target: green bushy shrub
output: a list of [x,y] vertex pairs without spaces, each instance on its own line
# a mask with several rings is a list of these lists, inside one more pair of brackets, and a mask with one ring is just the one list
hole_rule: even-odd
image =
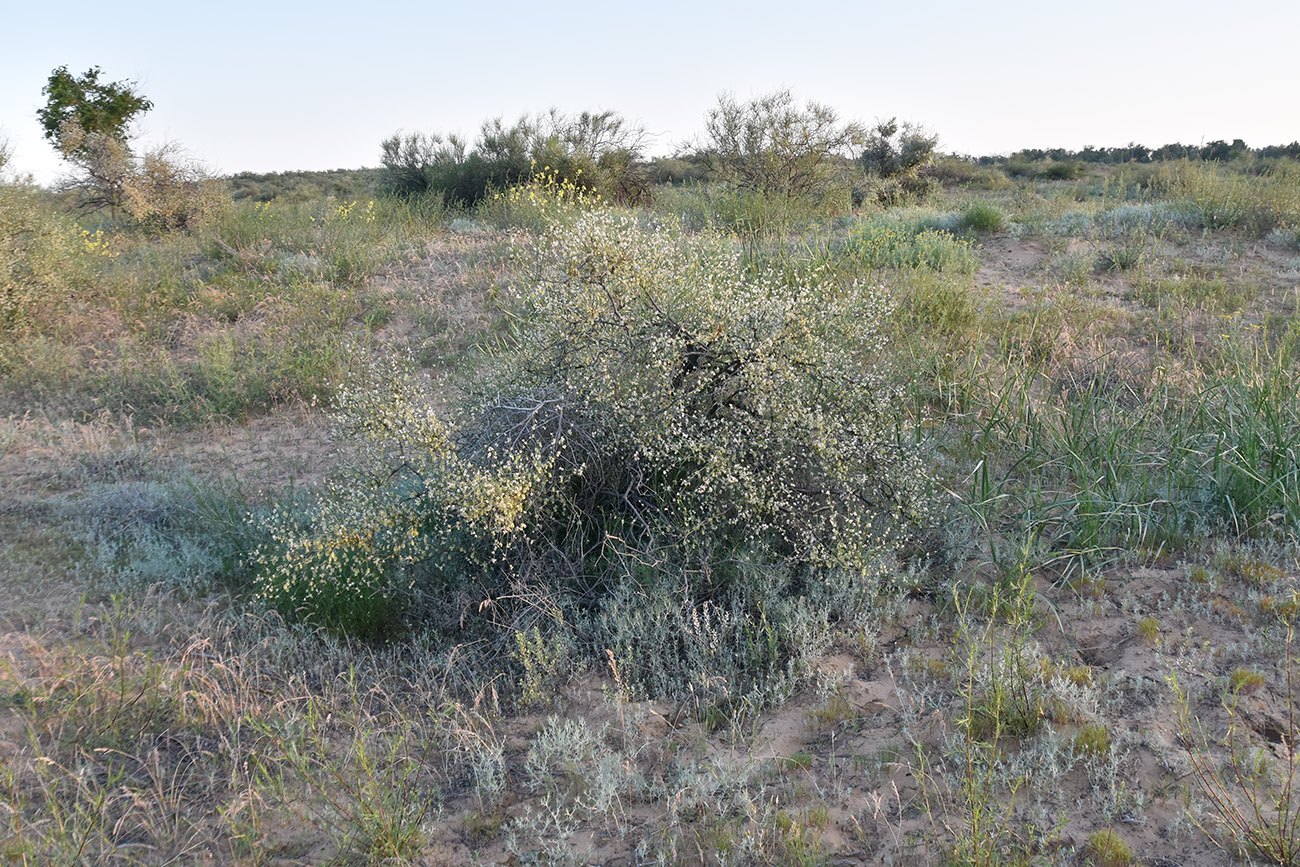
[[962,216],[962,226],[977,232],[995,232],[1000,230],[1005,222],[1005,216],[1002,210],[996,206],[989,203],[981,202],[972,205],[966,209]]
[[881,178],[903,178],[913,176],[933,160],[938,141],[938,137],[915,124],[899,124],[895,118],[877,123],[865,142],[865,147],[859,158],[867,172]]
[[718,104],[707,113],[704,152],[712,175],[730,189],[739,193],[788,202],[800,201],[816,207],[830,199],[839,199],[846,188],[845,164],[867,141],[866,129],[858,122],[842,121],[831,107],[812,101],[800,106],[789,90],[775,92],[742,103],[725,94],[719,97]]
[[1045,180],[1077,180],[1085,174],[1086,168],[1083,162],[1077,161],[1050,161],[1035,171],[1035,177]]
[[940,188],[940,181],[921,172],[933,163],[938,137],[915,124],[901,124],[892,118],[877,123],[865,142],[865,148],[859,156],[859,162],[865,173],[855,188],[853,196],[855,206],[871,202],[888,207],[923,201]]

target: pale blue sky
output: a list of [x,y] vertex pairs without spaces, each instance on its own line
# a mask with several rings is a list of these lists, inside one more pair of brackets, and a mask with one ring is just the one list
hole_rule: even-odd
[[1295,0],[1099,0],[1070,3],[1016,2],[844,2],[813,4],[754,2],[562,3],[304,3],[231,1],[209,3],[5,0],[3,49],[0,53],[0,133],[14,146],[16,167],[48,182],[60,168],[34,119],[48,73],[65,63],[75,74],[99,64],[108,80],[132,79],[156,107],[139,124],[143,142],[175,141],[220,172],[334,168],[378,164],[379,141],[397,129],[473,132],[485,117],[545,110],[615,109],[653,133],[652,153],[665,153],[700,131],[705,113],[724,90],[744,99],[785,87],[862,120],[893,116],[922,123],[939,134],[944,150],[977,153],[1004,152],[1024,147],[1145,144],[1241,137],[1254,146],[1300,140],[1300,3]]

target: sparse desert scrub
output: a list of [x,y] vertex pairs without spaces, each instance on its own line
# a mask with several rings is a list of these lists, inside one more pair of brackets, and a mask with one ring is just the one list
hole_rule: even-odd
[[1163,165],[1154,181],[1155,190],[1173,201],[1175,207],[1182,209],[1198,226],[1210,229],[1238,228],[1259,236],[1265,235],[1277,225],[1295,226],[1300,220],[1300,170],[1293,161],[1281,163],[1259,175],[1248,175],[1230,167],[1207,163],[1185,161]]
[[[1275,807],[1289,770],[1284,622],[1296,613],[1296,359],[1289,240],[1252,241],[1249,224],[1206,229],[1153,181],[1161,167],[1096,167],[1076,184],[1025,179],[986,196],[1010,221],[983,246],[961,243],[969,190],[936,191],[925,206],[832,217],[809,210],[787,236],[739,239],[719,188],[702,184],[666,190],[653,210],[613,211],[541,180],[470,213],[345,191],[333,200],[266,178],[286,195],[259,206],[247,195],[194,234],[121,231],[110,222],[72,226],[45,193],[23,188],[79,248],[48,285],[64,298],[0,336],[0,852],[18,863],[669,863],[691,865],[870,863],[1234,863],[1288,827]],[[1145,249],[1136,268],[1098,272],[1097,248],[1139,237]],[[851,255],[854,236],[893,233],[876,255]],[[1224,166],[1257,184],[1277,166]],[[1172,670],[1186,694],[1185,728],[1166,677]],[[325,403],[341,429],[327,442]]]
[[25,324],[0,336],[1,392],[8,407],[46,405],[86,417],[104,411],[133,413],[142,421],[161,419],[196,424],[215,417],[245,417],[291,401],[325,397],[342,374],[343,348],[366,341],[391,318],[397,301],[368,286],[382,270],[406,262],[437,229],[400,202],[319,201],[309,205],[242,202],[227,208],[197,232],[148,235],[114,230],[91,232],[64,225],[49,206],[39,207],[33,195],[6,184],[4,194],[32,225],[6,227],[22,244],[23,262],[14,262],[13,317],[23,316]]
[[[1272,625],[1274,633],[1281,631],[1281,659],[1277,673],[1281,683],[1277,698],[1280,709],[1262,712],[1274,714],[1268,725],[1276,727],[1259,732],[1260,724],[1250,722],[1263,709],[1249,696],[1264,685],[1262,676],[1240,669],[1231,676],[1231,691],[1222,704],[1226,715],[1226,733],[1218,744],[1212,742],[1191,707],[1189,696],[1175,678],[1171,684],[1177,696],[1179,730],[1185,751],[1202,794],[1208,799],[1211,823],[1204,830],[1213,837],[1249,856],[1257,856],[1277,865],[1294,865],[1300,858],[1300,809],[1294,801],[1298,760],[1296,749],[1295,625],[1293,611]],[[1277,742],[1277,749],[1260,746],[1257,734]],[[1226,756],[1220,758],[1215,747],[1221,745]]]

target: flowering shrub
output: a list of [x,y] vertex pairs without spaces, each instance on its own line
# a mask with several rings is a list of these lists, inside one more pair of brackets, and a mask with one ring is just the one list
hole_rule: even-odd
[[538,518],[552,533],[583,526],[592,545],[608,532],[631,544],[670,544],[696,563],[741,550],[819,567],[857,568],[895,540],[896,531],[922,518],[924,474],[914,456],[896,442],[892,391],[868,363],[883,347],[880,325],[889,307],[880,292],[858,285],[840,286],[816,271],[796,276],[746,270],[733,244],[718,234],[686,234],[671,224],[643,227],[630,215],[596,210],[546,234],[531,252],[539,270],[520,300],[525,324],[489,386],[517,397],[486,406],[476,425],[498,450],[543,440],[556,468],[552,486],[567,493],[559,511]]
[[520,609],[553,609],[566,594],[591,603],[638,571],[699,575],[701,594],[722,592],[752,564],[773,564],[799,581],[823,572],[870,572],[929,517],[924,468],[899,428],[895,391],[872,365],[883,349],[882,322],[889,304],[874,288],[836,283],[817,269],[795,275],[746,269],[732,241],[714,233],[687,234],[671,223],[642,225],[630,214],[581,207],[520,250],[532,278],[515,299],[518,328],[470,391],[469,408],[448,422],[430,411],[417,379],[393,366],[376,367],[339,395],[340,421],[368,458],[353,487],[334,492],[345,504],[324,509],[302,539],[282,534],[261,560],[261,593],[281,610],[337,611],[341,599],[378,600],[409,582],[436,580],[444,594],[453,572],[485,584],[488,599],[546,593],[549,599]]
[[390,565],[391,551],[386,544],[394,540],[384,538],[384,530],[394,529],[362,509],[345,509],[351,498],[326,498],[319,513],[306,518],[285,509],[264,520],[268,543],[253,555],[259,598],[288,617],[304,616],[350,633],[363,635],[375,633],[394,617],[397,602]]
[[419,381],[398,360],[365,364],[337,394],[339,435],[361,446],[348,481],[331,485],[306,510],[296,503],[260,519],[267,541],[250,557],[257,598],[288,617],[308,619],[351,634],[377,635],[396,621],[413,588],[413,573],[434,569],[444,585],[463,563],[489,563],[493,554],[475,539],[507,538],[517,531],[537,478],[547,471],[532,455],[505,456],[489,470],[462,457],[454,431],[428,407]]

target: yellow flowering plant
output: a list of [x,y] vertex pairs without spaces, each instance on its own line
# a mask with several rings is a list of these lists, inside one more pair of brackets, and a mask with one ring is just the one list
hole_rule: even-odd
[[577,170],[573,178],[564,177],[548,164],[539,169],[534,164],[528,181],[493,194],[479,207],[481,216],[499,225],[517,227],[536,232],[544,232],[554,224],[568,221],[580,214],[599,208],[602,204],[600,193],[584,184],[581,169]]

